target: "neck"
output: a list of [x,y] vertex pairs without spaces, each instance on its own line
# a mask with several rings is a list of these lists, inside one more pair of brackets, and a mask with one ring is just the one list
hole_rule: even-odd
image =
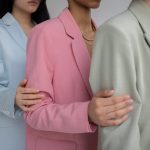
[[91,19],[91,10],[88,8],[81,6],[80,6],[73,1],[71,1],[73,2],[69,4],[69,9],[76,22],[79,27],[81,31],[86,31],[84,32],[91,30],[92,30]]
[[32,27],[33,26],[31,16],[31,14],[26,13],[22,11],[20,11],[17,9],[13,9],[12,14],[19,23],[21,26],[23,28],[29,26],[27,27]]
[[146,2],[150,8],[150,0],[147,0]]

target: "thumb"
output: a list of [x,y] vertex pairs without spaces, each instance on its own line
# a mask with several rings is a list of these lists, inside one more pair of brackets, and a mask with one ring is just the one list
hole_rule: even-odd
[[95,97],[104,98],[110,97],[113,96],[113,95],[115,91],[113,90],[102,90],[104,91],[100,91],[96,93]]
[[27,80],[25,79],[20,82],[19,86],[24,87],[26,86]]

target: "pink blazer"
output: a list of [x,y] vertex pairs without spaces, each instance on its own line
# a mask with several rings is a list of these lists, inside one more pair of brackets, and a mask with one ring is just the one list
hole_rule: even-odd
[[89,82],[90,57],[80,31],[78,27],[70,13],[68,9],[65,9],[58,18],[45,22],[41,24],[34,28],[29,39],[28,46],[27,57],[27,61],[26,76],[28,81],[27,86],[28,87],[39,89],[44,96],[43,100],[38,104],[33,107],[34,111],[25,114],[25,120],[27,124],[27,146],[26,150],[97,150],[97,132],[92,132],[95,131],[95,126],[89,124],[87,111],[88,105],[91,99],[92,95]]

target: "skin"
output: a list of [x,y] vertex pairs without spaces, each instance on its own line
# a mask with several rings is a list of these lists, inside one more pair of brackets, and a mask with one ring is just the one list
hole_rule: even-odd
[[[35,0],[36,2],[36,4],[32,4],[28,2],[31,0],[15,0],[13,7],[12,14],[19,23],[26,35],[28,36],[31,30],[34,25],[31,18],[31,14],[35,12],[38,8],[40,4],[41,0]],[[16,101],[16,105],[20,107],[23,111],[33,111],[28,106],[36,104],[40,102],[42,97],[43,97],[40,93],[39,95],[39,91],[35,89],[25,88],[27,82],[28,81],[25,80],[21,81],[19,86],[18,87],[16,91],[16,95],[15,99]]]
[[150,8],[150,0],[146,0],[146,2]]
[[36,12],[36,11],[38,8],[40,4],[41,0],[33,0],[37,3],[36,4],[28,3],[32,0],[15,0],[14,3],[13,7],[12,14],[16,19],[19,23],[27,36],[28,36],[31,30],[34,25],[31,19],[31,14],[35,12]]
[[[128,113],[133,110],[133,100],[128,95],[120,96],[113,96],[114,92],[113,90],[108,90],[100,92],[99,92],[94,96],[89,104],[88,111],[89,121],[98,125],[103,126],[111,126],[118,125],[122,123],[128,119]],[[68,0],[68,3],[69,9],[76,22],[80,29],[82,33],[85,32],[90,35],[93,30],[92,28],[91,9],[92,8],[98,8],[100,4],[100,0]],[[92,49],[88,49],[90,54],[92,53]]]
[[[98,8],[100,4],[100,0],[70,0],[68,1],[69,5],[69,9],[72,15],[76,21],[81,31],[81,33],[84,33],[88,39],[94,39],[95,31],[93,31],[93,28],[91,16],[91,8]],[[90,56],[92,55],[92,46],[89,46],[86,42],[85,40],[85,43],[87,46]]]

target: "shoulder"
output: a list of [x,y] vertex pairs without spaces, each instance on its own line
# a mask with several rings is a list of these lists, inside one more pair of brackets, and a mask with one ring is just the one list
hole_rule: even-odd
[[33,28],[31,34],[35,34],[34,33],[42,35],[46,35],[50,37],[58,36],[58,35],[60,36],[61,34],[59,33],[63,33],[64,31],[63,25],[62,24],[58,18],[53,18],[55,19],[51,19],[37,25]]
[[137,49],[136,50],[136,45],[138,45],[142,36],[142,31],[137,20],[132,13],[128,10],[127,11],[111,19],[101,26],[98,30],[96,36],[96,43],[94,47],[96,52],[100,53],[105,51],[105,53],[109,54],[109,56],[117,55],[126,56],[130,54],[130,55],[134,55],[136,53]]
[[103,34],[101,35],[106,34],[104,35],[109,36],[118,37],[117,39],[121,37],[125,37],[128,38],[132,36],[134,36],[142,31],[141,30],[141,29],[139,25],[138,21],[132,13],[128,10],[119,15],[111,19],[102,25],[98,30],[97,34]]
[[4,24],[1,18],[0,20],[0,33],[3,34],[1,33],[5,32]]
[[8,24],[7,26],[1,18],[0,20],[0,40],[2,40],[3,38],[4,42],[7,38],[7,41],[10,37],[9,33],[8,32],[7,27],[9,30],[10,26]]
[[0,18],[0,43],[1,45],[4,41],[5,44],[5,41],[9,39],[8,33],[2,20]]

